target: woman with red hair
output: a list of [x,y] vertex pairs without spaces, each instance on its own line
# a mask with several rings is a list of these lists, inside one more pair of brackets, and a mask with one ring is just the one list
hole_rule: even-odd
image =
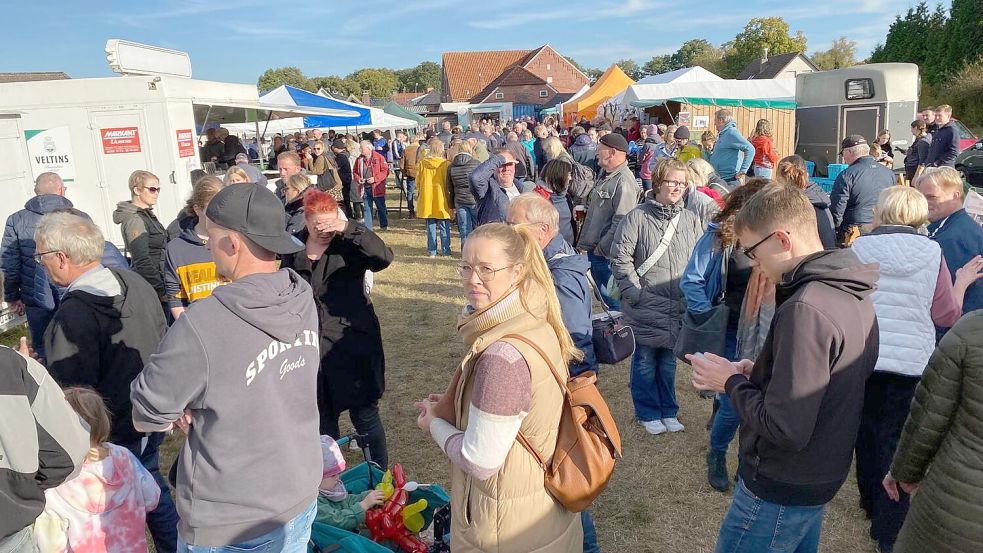
[[385,363],[380,324],[371,301],[362,286],[366,271],[380,272],[393,262],[393,252],[376,234],[357,221],[347,219],[340,210],[336,200],[328,193],[312,188],[303,198],[305,226],[296,236],[307,245],[304,251],[284,256],[282,266],[292,268],[311,284],[319,312],[321,362],[318,383],[318,401],[321,434],[339,438],[338,420],[341,413],[347,410],[357,433],[365,436],[372,458],[384,468],[388,463],[385,433],[377,406],[385,387]]

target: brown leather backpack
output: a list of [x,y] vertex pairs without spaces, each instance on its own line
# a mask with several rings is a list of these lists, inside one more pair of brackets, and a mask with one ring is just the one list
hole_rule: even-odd
[[570,512],[580,512],[588,508],[606,487],[613,473],[616,459],[621,457],[621,439],[615,422],[607,405],[596,386],[596,375],[592,372],[587,372],[565,381],[545,353],[539,346],[523,336],[513,334],[502,338],[520,340],[538,353],[546,362],[565,396],[564,406],[559,425],[556,447],[552,458],[547,462],[520,431],[516,438],[536,460],[544,471],[546,490]]

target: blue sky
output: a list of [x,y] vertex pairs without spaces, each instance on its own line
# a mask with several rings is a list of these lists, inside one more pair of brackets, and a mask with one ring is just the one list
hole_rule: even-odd
[[843,34],[856,41],[862,58],[883,38],[896,14],[916,2],[903,0],[706,0],[688,3],[668,0],[490,0],[482,2],[455,0],[324,0],[305,2],[258,0],[172,0],[102,0],[98,1],[52,0],[40,8],[32,2],[15,2],[5,7],[3,71],[64,71],[75,78],[111,75],[103,51],[106,39],[121,38],[190,52],[195,78],[253,84],[265,68],[296,65],[308,76],[344,75],[363,67],[407,68],[427,59],[438,62],[443,51],[532,48],[547,43],[586,66],[604,68],[620,58],[632,58],[643,64],[650,56],[674,52],[687,39],[704,38],[718,44],[733,38],[751,17],[783,16],[793,31],[802,30],[808,38],[809,52],[828,48],[831,41]]

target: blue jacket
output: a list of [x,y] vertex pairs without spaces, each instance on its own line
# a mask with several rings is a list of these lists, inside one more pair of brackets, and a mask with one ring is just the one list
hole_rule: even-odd
[[693,250],[680,282],[680,289],[687,300],[687,310],[692,313],[698,314],[709,312],[713,307],[713,301],[721,294],[721,264],[723,251],[716,247],[718,224],[711,222],[703,235],[697,242]]
[[559,232],[561,237],[569,244],[575,243],[575,234],[570,205],[567,194],[561,195],[550,192],[550,200],[558,213],[559,219]]
[[960,141],[959,134],[954,124],[951,122],[933,132],[931,138],[931,142],[926,162],[926,166],[931,167],[938,167],[945,166],[954,167],[956,158],[960,150]]
[[830,196],[831,202],[831,211],[836,231],[843,232],[848,226],[870,224],[873,220],[873,209],[877,204],[881,190],[897,184],[894,172],[880,164],[872,156],[863,156],[855,161],[838,175],[834,182]]
[[754,146],[736,129],[736,123],[732,121],[726,124],[720,132],[716,143],[710,158],[710,163],[721,177],[728,181],[733,181],[738,173],[747,173],[755,154]]
[[[957,269],[962,267],[971,259],[977,255],[983,255],[983,228],[969,216],[963,208],[944,219],[928,225],[928,235],[940,245],[947,265],[954,282]],[[968,287],[964,297],[963,308],[963,314],[983,308],[983,285],[978,281]]]
[[[488,223],[505,222],[509,203],[508,195],[495,178],[495,172],[505,161],[504,155],[496,154],[476,167],[469,177],[470,186],[475,199],[477,207],[476,214],[478,226]],[[515,179],[514,186],[522,193],[529,192],[534,189],[534,185]]]
[[549,267],[561,308],[561,315],[565,326],[570,333],[576,347],[582,350],[584,354],[583,361],[570,364],[570,370],[572,376],[588,371],[597,371],[598,367],[592,340],[592,313],[591,292],[586,275],[590,265],[585,255],[579,254],[558,234],[547,245],[543,252]]
[[73,203],[61,195],[46,194],[33,197],[25,204],[25,208],[13,214],[8,218],[0,248],[4,278],[4,300],[8,302],[15,301],[23,301],[26,306],[43,308],[51,310],[55,309],[55,299],[44,269],[36,264],[33,256],[37,253],[34,236],[39,221],[42,216],[59,209],[73,209]]

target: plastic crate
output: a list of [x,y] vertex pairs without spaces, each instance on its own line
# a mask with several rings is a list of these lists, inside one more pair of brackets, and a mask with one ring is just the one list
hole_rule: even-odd
[[815,176],[815,163],[811,161],[806,160],[805,162],[809,178]]
[[833,185],[836,179],[832,178],[813,177],[810,180],[820,186],[820,188],[826,192],[827,194],[831,193]]
[[849,166],[846,164],[829,164],[827,167],[827,178],[835,180],[838,175]]

